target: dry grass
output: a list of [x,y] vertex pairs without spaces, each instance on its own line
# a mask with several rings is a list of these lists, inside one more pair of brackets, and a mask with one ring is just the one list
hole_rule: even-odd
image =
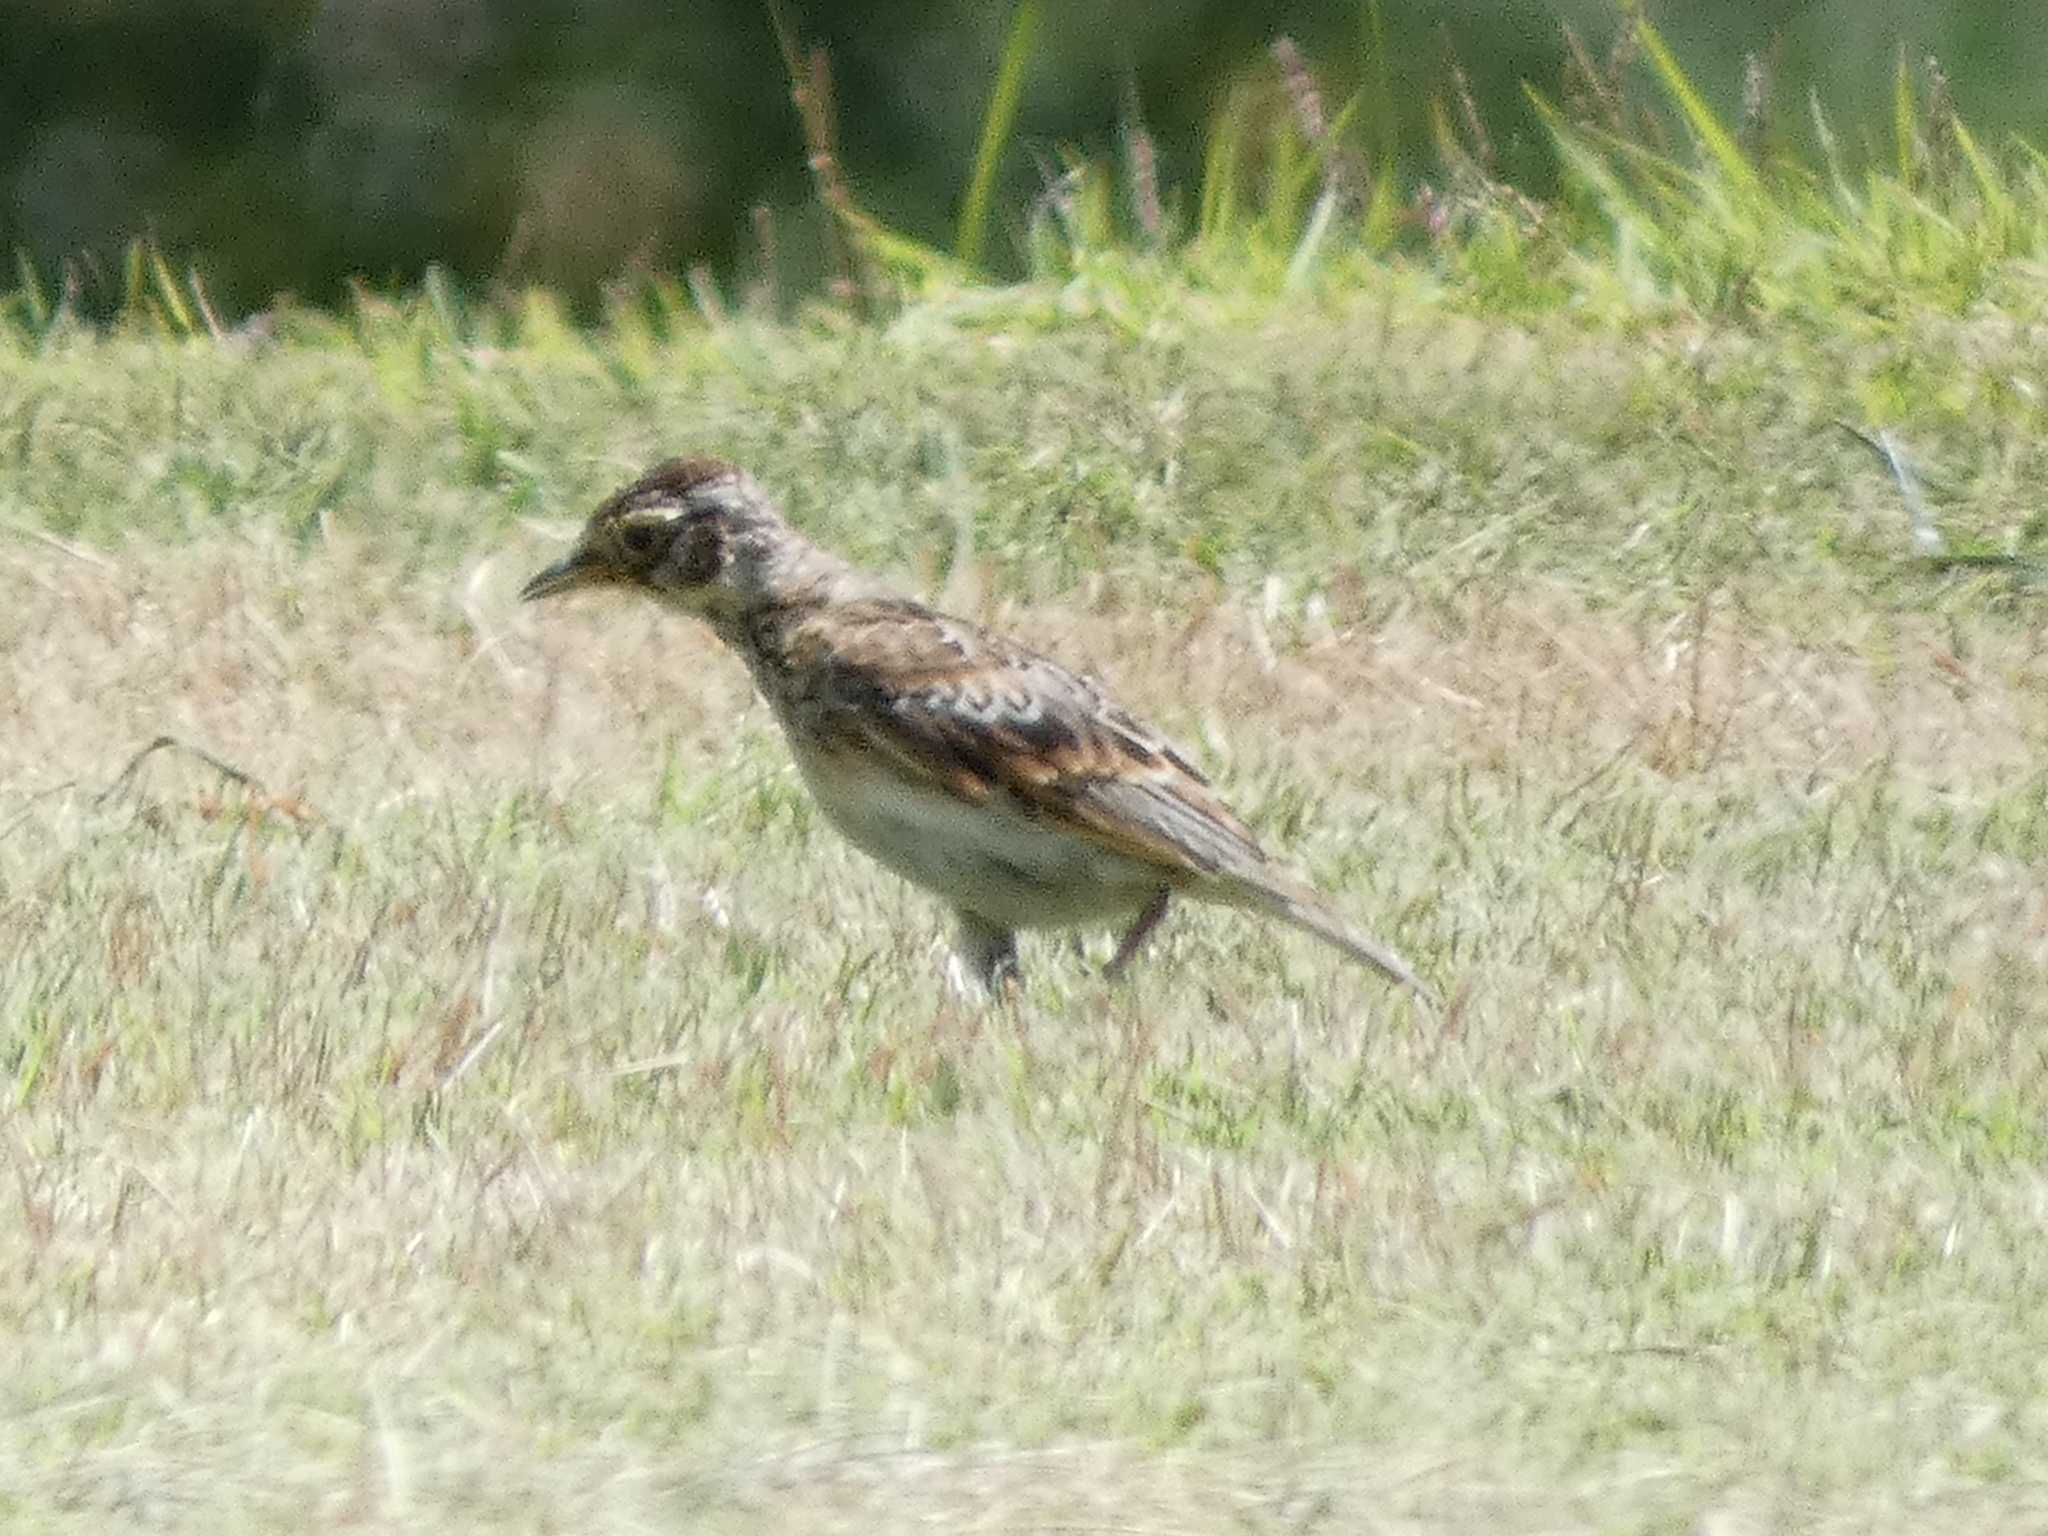
[[[156,395],[114,355],[11,377],[43,433],[0,490],[15,525],[0,633],[0,1090],[8,1093],[0,1252],[0,1515],[18,1529],[1345,1531],[2048,1528],[2040,1307],[2048,1008],[2048,692],[2037,612],[1999,583],[1937,579],[1918,597],[1861,550],[1898,535],[1879,474],[1770,452],[1806,436],[1744,371],[1668,444],[1664,362],[1498,338],[1516,376],[1460,386],[1457,358],[1381,342],[1375,433],[1332,433],[1321,455],[1252,454],[1281,418],[1335,422],[1346,408],[1342,325],[1196,340],[1189,398],[1110,420],[1100,398],[1172,367],[1088,336],[1023,341],[1007,390],[1072,379],[1092,420],[1024,421],[1044,441],[1108,444],[1093,471],[1012,450],[1000,406],[969,392],[926,480],[861,477],[835,510],[805,477],[895,411],[914,437],[941,411],[859,340],[775,353],[738,387],[682,368],[654,402],[719,447],[756,430],[730,388],[793,402],[783,449],[748,456],[829,532],[1113,679],[1211,764],[1240,808],[1460,1001],[1440,1029],[1319,949],[1233,914],[1179,911],[1130,986],[1108,988],[1058,942],[1036,942],[1014,1007],[963,1011],[941,989],[936,909],[841,846],[809,809],[741,672],[698,631],[634,607],[511,604],[550,533],[488,511],[504,499],[567,518],[552,462],[596,484],[652,429],[576,367],[515,358],[403,413],[336,389],[359,365],[289,350],[220,375],[188,354],[190,454],[245,476],[223,510],[174,528],[146,493],[112,540],[72,487],[114,486]],[[443,434],[511,369],[527,400],[529,490],[480,489],[436,468]],[[296,516],[326,480],[285,470],[234,399],[261,386],[272,433],[329,401],[335,437],[382,445],[310,539]],[[1996,527],[2032,449],[1992,445],[1951,526]],[[1717,484],[1732,530],[1700,522],[1684,464],[1748,433],[1759,457]],[[1785,504],[1796,477],[1853,488],[1827,549]],[[172,750],[100,796],[136,748],[169,732],[259,778],[255,792]],[[978,554],[944,576],[913,553],[962,526]],[[1402,530],[1325,511],[1407,504]]]

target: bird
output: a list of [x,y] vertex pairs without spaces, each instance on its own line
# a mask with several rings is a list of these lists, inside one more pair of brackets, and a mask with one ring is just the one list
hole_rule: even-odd
[[631,590],[704,622],[745,665],[780,726],[801,777],[826,817],[851,843],[953,907],[959,934],[952,973],[986,994],[1017,981],[1019,929],[1123,925],[1105,974],[1120,975],[1179,895],[1271,915],[1326,942],[1435,1007],[1435,996],[1401,955],[1350,926],[1303,877],[1270,856],[1185,752],[1121,706],[1102,683],[998,634],[907,597],[801,534],[750,474],[715,457],[666,459],[614,493],[592,513],[569,553],[524,583],[525,602],[591,589]]

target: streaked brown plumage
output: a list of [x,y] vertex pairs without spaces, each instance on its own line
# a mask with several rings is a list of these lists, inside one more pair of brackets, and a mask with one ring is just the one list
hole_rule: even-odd
[[630,586],[708,622],[746,664],[782,726],[800,770],[826,814],[856,845],[953,904],[962,925],[962,960],[985,986],[1016,970],[1015,930],[1093,922],[1129,923],[1110,968],[1123,968],[1177,893],[1271,913],[1319,937],[1430,1000],[1429,991],[1400,956],[1350,928],[1302,879],[1270,859],[1187,756],[1119,706],[1096,681],[980,628],[895,594],[791,529],[748,475],[715,459],[668,460],[603,503],[570,554],[525,585],[528,600],[596,585]]

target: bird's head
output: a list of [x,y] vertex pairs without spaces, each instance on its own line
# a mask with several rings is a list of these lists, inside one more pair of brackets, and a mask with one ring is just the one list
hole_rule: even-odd
[[533,576],[521,590],[522,599],[532,600],[592,587],[634,588],[671,606],[715,621],[732,617],[767,598],[809,546],[785,524],[760,488],[742,471],[714,458],[666,460],[611,496],[593,513],[574,548],[562,559]]

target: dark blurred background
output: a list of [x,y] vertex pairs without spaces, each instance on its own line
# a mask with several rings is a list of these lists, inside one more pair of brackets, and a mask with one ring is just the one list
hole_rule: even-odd
[[[755,262],[752,209],[773,209],[783,291],[816,282],[821,230],[781,53],[760,0],[0,0],[0,246],[23,251],[48,278],[68,260],[92,285],[137,235],[200,269],[224,313],[259,307],[279,291],[330,302],[353,274],[379,284],[409,282],[431,261],[476,284],[546,282],[585,300],[619,272],[705,263],[729,281]],[[1204,129],[1233,83],[1274,67],[1267,47],[1281,33],[1293,37],[1334,104],[1377,74],[1365,0],[1047,0],[986,257],[997,271],[1019,268],[1019,218],[1060,147],[1110,154],[1134,108],[1157,145],[1161,182],[1191,203]],[[2017,133],[2048,143],[2048,19],[2036,0],[1655,0],[1646,9],[1719,110],[1736,114],[1746,52],[1767,58],[1780,141],[1810,139],[1809,86],[1852,151],[1887,144],[1896,59],[1938,56],[1980,141]],[[801,41],[829,49],[843,164],[862,205],[906,234],[948,245],[1012,15],[999,0],[789,0]],[[1541,192],[1552,169],[1518,82],[1561,93],[1567,23],[1603,58],[1622,21],[1604,0],[1380,0],[1392,99],[1368,103],[1362,118],[1412,176],[1430,173],[1428,102],[1460,61],[1509,177]]]

